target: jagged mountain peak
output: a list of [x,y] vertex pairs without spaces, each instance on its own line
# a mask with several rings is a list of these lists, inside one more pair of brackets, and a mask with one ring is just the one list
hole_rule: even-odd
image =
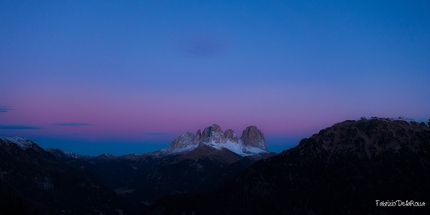
[[228,149],[235,153],[243,156],[263,153],[267,153],[267,147],[263,132],[262,132],[255,126],[249,126],[242,132],[242,136],[239,140],[233,129],[227,129],[224,133],[218,124],[214,124],[205,128],[202,133],[199,128],[195,135],[189,132],[183,134],[174,140],[170,146],[166,149],[161,151],[162,155],[188,152],[198,147],[200,143],[208,145],[216,149]]
[[263,132],[260,130],[255,126],[248,126],[242,133],[241,139],[245,146],[248,146],[261,148],[265,150],[267,150],[267,147]]
[[221,128],[218,124],[214,124],[211,126],[209,126],[204,129],[200,138],[199,141],[208,141],[215,140],[220,139],[221,135],[223,132]]
[[236,134],[235,134],[233,129],[229,129],[225,131],[224,134],[225,138],[226,138],[233,142],[238,142],[238,139]]
[[207,131],[216,132],[223,132],[221,128],[218,124],[214,124],[211,126],[209,126],[204,129],[204,131],[209,130]]

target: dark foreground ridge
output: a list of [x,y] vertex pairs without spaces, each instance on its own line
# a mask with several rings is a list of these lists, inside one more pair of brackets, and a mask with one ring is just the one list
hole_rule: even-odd
[[309,138],[302,139],[297,147],[284,151],[280,154],[256,163],[220,188],[205,194],[183,194],[164,197],[149,208],[146,214],[429,214],[429,205],[421,206],[425,204],[430,204],[430,184],[428,180],[430,176],[430,137],[429,122],[425,123],[409,122],[402,120],[394,120],[378,118],[364,119],[357,121],[344,121],[323,130]]

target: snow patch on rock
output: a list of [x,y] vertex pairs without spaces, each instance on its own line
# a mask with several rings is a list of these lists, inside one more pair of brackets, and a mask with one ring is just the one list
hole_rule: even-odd
[[11,143],[14,144],[19,147],[23,150],[27,149],[32,147],[34,143],[31,141],[25,138],[19,137],[0,137],[0,138],[4,143],[11,144]]

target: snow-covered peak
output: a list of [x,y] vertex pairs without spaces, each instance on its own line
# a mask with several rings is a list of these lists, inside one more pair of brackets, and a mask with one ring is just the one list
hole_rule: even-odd
[[182,146],[178,148],[174,148],[168,147],[167,149],[163,149],[159,151],[159,155],[179,154],[185,153],[191,151],[196,148],[197,148],[198,144],[190,144],[186,145],[182,145]]
[[1,141],[5,143],[11,144],[11,143],[16,145],[22,149],[23,150],[28,149],[26,148],[31,148],[34,143],[31,141],[25,138],[19,137],[15,137],[15,136],[13,137],[0,137]]
[[98,156],[97,157],[97,158],[108,159],[112,159],[116,158],[116,156],[111,154],[105,153],[103,154],[102,154]]
[[249,146],[245,146],[240,139],[238,142],[234,142],[227,140],[225,143],[221,144],[218,143],[213,141],[209,142],[203,142],[203,144],[208,145],[216,149],[220,150],[223,148],[227,149],[239,155],[243,156],[247,156],[256,154],[260,154],[267,153],[267,150],[264,150],[260,148]]
[[69,157],[75,158],[79,158],[79,155],[78,154],[73,152],[63,151],[63,153]]
[[65,151],[57,148],[48,148],[46,151],[54,155],[55,157],[60,158],[73,158],[78,159],[76,158],[82,157],[76,153],[72,152]]

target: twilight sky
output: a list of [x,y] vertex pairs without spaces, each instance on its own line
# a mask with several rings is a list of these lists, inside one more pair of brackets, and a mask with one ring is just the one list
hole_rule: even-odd
[[167,147],[176,137],[185,132],[195,132],[217,122],[223,130],[233,128],[239,137],[246,126],[255,125],[264,132],[270,151],[279,151],[297,145],[299,140],[335,123],[349,119],[358,119],[362,116],[430,118],[430,1],[420,1],[193,1],[2,1],[0,9],[0,136],[20,136],[29,138],[45,148],[55,147],[85,155],[142,153]]

